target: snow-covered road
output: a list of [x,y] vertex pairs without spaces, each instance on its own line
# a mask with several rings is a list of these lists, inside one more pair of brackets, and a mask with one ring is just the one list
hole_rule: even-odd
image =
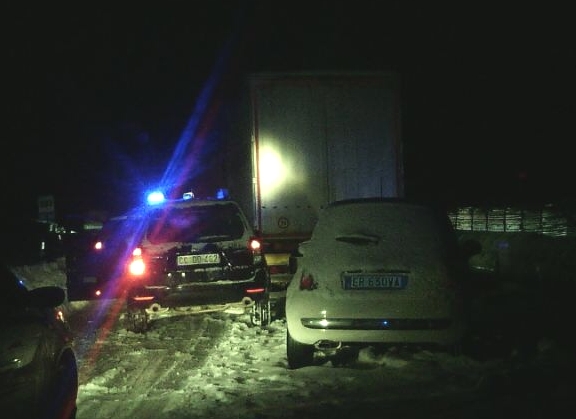
[[[388,351],[380,354],[372,348],[362,350],[356,362],[335,368],[328,359],[318,359],[315,365],[297,370],[288,370],[285,353],[285,322],[280,318],[264,329],[250,326],[248,316],[219,313],[170,316],[166,313],[154,320],[147,334],[136,334],[125,330],[120,309],[123,302],[112,300],[107,302],[75,302],[67,304],[65,313],[76,336],[76,347],[80,370],[80,384],[78,402],[78,419],[209,418],[357,418],[381,416],[408,417],[496,417],[524,415],[543,417],[574,406],[574,359],[553,341],[543,339],[539,344],[536,356],[528,360],[516,357],[480,359],[423,351]],[[56,263],[20,269],[20,273],[32,287],[50,283],[62,285],[63,275]]]

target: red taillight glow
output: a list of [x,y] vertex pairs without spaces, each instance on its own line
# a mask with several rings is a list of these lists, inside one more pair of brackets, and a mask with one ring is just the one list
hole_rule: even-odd
[[255,239],[251,239],[249,242],[249,248],[253,251],[260,251],[261,247],[261,244],[259,240]]
[[135,296],[131,298],[135,301],[152,301],[154,298],[154,296]]
[[142,248],[138,247],[132,251],[132,258],[129,263],[127,267],[128,273],[133,276],[141,276],[145,274],[146,270],[146,265],[142,256]]
[[142,258],[136,258],[130,262],[128,266],[128,272],[132,275],[137,276],[141,276],[145,273],[146,269],[145,268],[145,264]]
[[97,250],[102,250],[103,246],[103,243],[101,241],[97,241],[94,245],[94,249]]
[[302,273],[300,280],[300,287],[299,285],[300,290],[312,290],[316,288],[317,286],[312,275],[308,273]]
[[287,266],[283,265],[271,265],[270,264],[269,269],[270,274],[287,274],[289,273],[289,269]]
[[265,292],[265,288],[261,287],[263,288],[259,288],[247,289],[246,292],[248,294],[254,294],[261,293]]

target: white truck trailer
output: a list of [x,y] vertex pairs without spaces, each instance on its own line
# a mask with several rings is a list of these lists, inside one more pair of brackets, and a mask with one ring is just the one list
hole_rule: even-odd
[[296,250],[299,243],[309,238],[319,211],[328,203],[336,200],[366,197],[402,197],[404,193],[403,159],[401,135],[401,101],[399,76],[394,72],[354,73],[256,73],[248,77],[248,121],[244,126],[251,141],[233,140],[227,149],[227,181],[231,196],[239,202],[264,239],[272,276],[288,275],[288,256]]

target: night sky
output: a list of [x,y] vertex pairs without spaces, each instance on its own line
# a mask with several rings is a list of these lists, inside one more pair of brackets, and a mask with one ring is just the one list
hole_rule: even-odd
[[38,195],[54,195],[59,214],[79,213],[94,209],[115,211],[128,201],[120,197],[125,190],[128,197],[136,179],[148,182],[161,175],[217,63],[228,81],[241,80],[246,73],[262,71],[397,71],[402,78],[403,112],[402,127],[407,195],[451,202],[557,201],[574,200],[572,164],[575,104],[575,31],[568,8],[504,7],[500,3],[438,2],[324,1],[288,2],[211,1],[207,2],[169,2],[157,7],[136,3],[132,8],[95,3],[69,9],[52,2],[47,6],[21,6],[19,2],[3,2],[3,50],[4,150],[2,154],[2,177],[6,192],[4,204],[11,214],[34,214]]

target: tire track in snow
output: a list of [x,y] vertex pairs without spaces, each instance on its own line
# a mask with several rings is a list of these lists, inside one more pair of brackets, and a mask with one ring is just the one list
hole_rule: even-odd
[[[97,371],[97,360],[95,360],[96,368],[91,369],[81,364],[81,383],[91,383],[89,388],[80,386],[78,417],[88,416],[92,418],[127,417],[148,417],[152,406],[158,403],[153,400],[160,398],[165,399],[171,393],[182,399],[186,384],[192,372],[200,369],[211,349],[218,343],[225,328],[225,317],[215,315],[203,314],[158,319],[151,323],[151,328],[146,334],[140,335],[128,332],[119,327],[109,333],[105,340],[100,341],[96,340],[92,343],[99,346],[98,357],[112,357],[117,361],[114,370]],[[131,408],[121,402],[124,400],[141,400]],[[155,329],[155,322],[170,322]],[[134,346],[141,346],[139,351],[133,351]],[[140,362],[140,358],[153,361]],[[90,341],[90,337],[84,337],[84,341]],[[149,356],[150,351],[155,352],[153,357]],[[114,389],[112,394],[109,389]]]

